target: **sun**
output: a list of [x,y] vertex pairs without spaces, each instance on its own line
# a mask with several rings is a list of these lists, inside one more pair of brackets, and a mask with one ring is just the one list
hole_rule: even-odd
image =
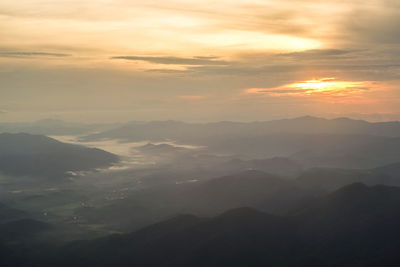
[[305,89],[322,90],[332,87],[334,87],[339,82],[326,81],[326,79],[322,80],[311,80],[293,84],[289,87]]
[[323,78],[319,79],[315,79],[296,82],[273,88],[250,88],[245,90],[245,94],[261,94],[269,96],[315,96],[336,97],[353,95],[362,93],[372,86],[370,82],[366,81],[342,81],[335,78]]
[[324,93],[334,95],[338,95],[351,92],[355,89],[359,89],[363,86],[363,82],[342,81],[338,81],[333,78],[324,78],[322,79],[316,79],[299,82],[287,85],[287,87],[291,89],[296,89],[302,91],[302,93],[307,94]]

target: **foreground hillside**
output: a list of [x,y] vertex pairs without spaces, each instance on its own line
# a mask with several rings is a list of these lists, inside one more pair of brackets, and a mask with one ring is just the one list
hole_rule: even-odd
[[62,248],[51,262],[55,260],[57,266],[387,266],[399,261],[400,230],[398,226],[400,219],[398,208],[400,204],[400,188],[384,186],[368,187],[362,184],[351,184],[285,217],[271,215],[248,208],[235,209],[213,218],[200,218],[188,215],[183,215],[130,234],[112,236],[97,240],[76,242]]

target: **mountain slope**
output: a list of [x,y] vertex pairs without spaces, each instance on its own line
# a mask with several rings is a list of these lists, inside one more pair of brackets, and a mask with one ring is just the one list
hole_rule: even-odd
[[17,134],[2,133],[0,136],[0,171],[6,174],[14,175],[43,176],[61,175],[68,171],[74,171],[87,170],[110,165],[118,160],[117,156],[99,149],[63,143],[48,137],[40,135],[33,135],[21,133]]

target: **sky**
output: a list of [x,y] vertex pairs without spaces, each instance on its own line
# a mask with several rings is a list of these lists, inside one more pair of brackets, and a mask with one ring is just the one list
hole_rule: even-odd
[[217,1],[205,0],[149,0],[145,1],[127,0],[0,0],[0,121],[30,121],[49,118],[77,121],[110,122],[115,121],[172,119],[190,121],[215,121],[224,120],[245,121],[266,120],[307,115],[330,117],[346,116],[370,120],[400,120],[400,0],[308,0],[221,0]]

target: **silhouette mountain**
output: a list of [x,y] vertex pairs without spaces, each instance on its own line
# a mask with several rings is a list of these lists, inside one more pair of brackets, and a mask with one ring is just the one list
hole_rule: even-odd
[[48,137],[40,135],[34,135],[22,133],[16,134],[2,133],[0,136],[0,171],[6,174],[15,175],[40,176],[51,176],[62,175],[68,171],[73,171],[88,170],[100,167],[108,166],[118,161],[118,156],[99,149],[70,144],[63,143]]

